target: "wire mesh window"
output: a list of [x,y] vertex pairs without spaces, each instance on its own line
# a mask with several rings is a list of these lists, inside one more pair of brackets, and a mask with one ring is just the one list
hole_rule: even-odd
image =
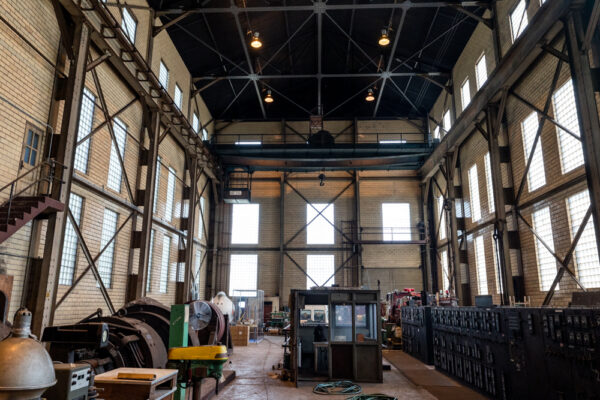
[[335,283],[334,271],[335,273],[334,255],[307,255],[307,266],[306,271],[307,275],[307,290],[314,286],[322,286],[329,287]]
[[475,69],[476,75],[476,79],[477,89],[479,90],[484,84],[487,81],[488,77],[486,59],[485,53],[483,53],[480,57],[476,63]]
[[198,214],[198,239],[202,239],[204,230],[204,222],[205,206],[205,202],[204,197],[200,197],[200,211]]
[[[95,96],[86,88],[84,88],[82,98],[77,138],[77,142],[79,142],[90,134],[92,130],[95,106]],[[77,170],[87,174],[89,156],[90,138],[88,138],[76,147],[73,166]]]
[[36,131],[30,128],[27,129],[23,158],[23,162],[31,166],[35,166],[37,161],[40,143],[40,134]]
[[163,243],[161,259],[161,266],[159,284],[159,293],[167,293],[168,287],[169,272],[171,243],[171,237],[164,234],[163,239]]
[[443,124],[444,134],[448,133],[451,129],[452,125],[450,110],[449,109],[444,113],[443,118]]
[[446,238],[446,215],[444,208],[444,200],[443,196],[439,196],[438,198],[437,196],[437,214],[439,221],[439,240],[445,240]]
[[410,207],[409,203],[382,203],[382,210],[383,241],[411,241],[411,230]]
[[229,295],[232,296],[236,291],[236,296],[254,296],[257,289],[258,274],[257,263],[257,254],[232,254],[230,258],[229,289]]
[[169,76],[169,71],[168,69],[162,60],[160,61],[159,72],[159,82],[165,90],[168,90]]
[[167,193],[165,207],[165,219],[170,222],[172,220],[174,200],[175,196],[176,184],[176,174],[175,170],[170,166],[168,170]]
[[259,204],[234,204],[232,210],[232,228],[231,243],[236,244],[258,244],[259,224]]
[[181,110],[182,104],[182,91],[178,84],[175,85],[174,98],[174,102],[178,109]]
[[195,113],[193,113],[192,121],[192,125],[193,129],[196,133],[199,133],[199,119],[197,114]]
[[448,259],[448,254],[447,250],[445,250],[441,252],[440,257],[441,268],[442,278],[442,282],[443,288],[441,289],[445,292],[449,290],[450,284],[449,268]]
[[200,248],[197,248],[195,253],[194,268],[194,281],[197,285],[199,281],[199,275],[202,263],[202,252]]
[[492,245],[493,259],[494,269],[496,288],[496,293],[498,294],[502,294],[503,292],[503,285],[500,272],[500,268],[498,260],[498,252],[496,242],[492,237]]
[[152,289],[152,277],[153,255],[155,231],[154,229],[153,229],[152,228],[151,233],[148,257],[148,264],[146,282],[146,291],[151,293]]
[[[553,102],[556,121],[578,137],[580,137],[580,128],[576,105],[572,80],[570,80],[553,93]],[[569,133],[557,127],[561,160],[561,165],[563,173],[567,173],[584,164],[584,158],[582,145],[581,141],[574,137]]]
[[122,121],[117,118],[114,118],[113,129],[116,142],[111,140],[111,145],[110,158],[107,182],[107,187],[120,193],[121,189],[122,177],[123,171],[119,157],[123,160],[125,155],[126,137],[127,136],[126,132],[127,128]]
[[157,211],[157,203],[159,195],[160,178],[161,172],[161,158],[159,155],[157,158],[156,174],[155,179],[154,197],[153,200],[153,212],[156,213]]
[[439,125],[435,127],[433,134],[433,138],[436,139],[440,139],[440,129]]
[[136,33],[137,23],[133,16],[127,8],[122,8],[122,17],[121,27],[125,33],[127,37],[132,44],[135,44]]
[[[67,219],[64,235],[63,244],[63,248],[59,276],[59,284],[64,285],[71,285],[73,282],[73,278],[75,270],[78,245],[78,238],[70,219]],[[83,198],[76,194],[70,192],[69,201],[69,208],[78,226],[80,226],[83,202]]]
[[[527,178],[529,191],[531,192],[545,185],[546,181],[544,162],[541,138],[540,137],[536,146],[530,167],[527,173]],[[523,138],[525,158],[525,165],[527,165],[539,127],[538,115],[533,111],[526,119],[522,121],[521,126]]]
[[488,293],[487,269],[486,265],[485,250],[483,236],[477,236],[474,240],[474,245],[477,277],[478,291],[478,295],[487,295]]
[[[574,259],[578,277],[582,284],[587,288],[596,288],[600,287],[600,265],[594,225],[592,216],[587,223],[575,248]],[[572,237],[574,238],[577,233],[590,206],[590,199],[588,189],[568,198],[567,202],[570,220]]]
[[470,103],[471,99],[470,86],[470,82],[468,78],[463,82],[463,83],[461,87],[461,100],[462,110],[464,111]]
[[[549,291],[557,272],[557,267],[556,260],[552,254],[540,241],[536,236],[535,243],[540,285],[541,291]],[[536,211],[532,214],[533,224],[533,228],[543,241],[547,244],[550,249],[554,252],[554,245],[551,219],[549,206]],[[560,287],[556,285],[556,291]]]
[[117,229],[118,213],[108,209],[105,209],[103,219],[101,236],[100,249],[104,248],[110,241],[110,243],[98,259],[97,266],[102,281],[107,288],[110,288],[112,284],[112,276],[114,260],[115,240],[111,240],[115,234]]
[[469,168],[468,174],[470,197],[470,201],[471,217],[473,221],[477,221],[481,219],[481,208],[479,188],[478,175],[477,165],[475,164]]
[[491,165],[490,154],[488,151],[484,157],[485,170],[486,178],[486,182],[488,201],[488,205],[490,214],[495,212],[495,202],[493,192],[494,192],[493,181],[491,171]]
[[334,229],[332,224],[334,223],[334,204],[317,203],[313,204],[307,204],[307,223],[308,225],[306,229],[307,233],[307,244],[334,244]]
[[521,35],[526,28],[528,24],[527,8],[525,0],[520,0],[510,14],[510,20],[511,34],[513,42]]

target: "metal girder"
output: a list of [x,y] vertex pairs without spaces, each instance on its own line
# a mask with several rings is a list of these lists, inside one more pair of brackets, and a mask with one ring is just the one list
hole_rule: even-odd
[[447,183],[446,187],[447,193],[447,199],[449,203],[448,218],[448,222],[450,226],[449,233],[449,242],[451,250],[449,260],[449,265],[453,268],[450,272],[450,287],[454,289],[455,294],[462,305],[464,301],[461,284],[460,255],[460,245],[458,239],[458,227],[456,213],[456,199],[454,179],[456,174],[457,161],[459,157],[459,152],[457,151],[452,153],[448,153],[445,159],[447,175]]
[[502,89],[512,86],[544,50],[539,46],[539,42],[546,42],[546,36],[554,37],[560,29],[557,23],[563,15],[567,13],[571,4],[571,0],[554,0],[546,3],[531,20],[528,29],[519,38],[498,64],[496,68],[490,75],[486,83],[474,97],[469,106],[459,117],[450,131],[420,169],[420,173],[423,179],[430,177],[437,171],[438,167],[445,156],[446,152],[455,150],[470,135],[479,114],[486,109],[489,103],[497,100]]
[[316,285],[314,286],[319,286],[313,278],[296,262],[295,259],[290,256],[289,253],[285,252],[285,254],[300,271],[309,279]]
[[281,175],[279,183],[280,190],[279,226],[279,278],[278,293],[281,305],[284,301],[283,287],[285,276],[285,250],[284,252],[285,242],[285,183],[287,176],[285,172]]
[[127,104],[111,115],[109,119],[101,122],[98,126],[94,127],[90,133],[84,137],[77,141],[76,146],[78,146],[90,138],[99,131],[110,122],[119,115],[125,111],[139,99],[138,97],[134,97],[134,98],[127,103]]
[[183,284],[183,295],[186,302],[191,300],[191,284],[194,280],[193,275],[193,270],[195,253],[194,248],[194,234],[196,222],[196,202],[198,181],[200,176],[198,172],[197,158],[186,151],[187,167],[190,184],[189,189],[190,187],[188,198],[186,235],[185,258],[185,268]]
[[399,9],[407,10],[414,8],[434,8],[454,6],[471,7],[490,6],[493,1],[479,1],[426,1],[422,2],[404,1],[400,3],[380,3],[358,4],[354,3],[342,4],[320,4],[315,1],[313,5],[279,6],[261,6],[239,7],[234,3],[229,7],[213,7],[191,8],[165,9],[156,11],[157,16],[181,14],[190,11],[194,13],[204,14],[215,13],[230,13],[236,15],[243,13],[287,12],[302,11],[311,11],[316,12],[322,9],[326,11],[347,10]]

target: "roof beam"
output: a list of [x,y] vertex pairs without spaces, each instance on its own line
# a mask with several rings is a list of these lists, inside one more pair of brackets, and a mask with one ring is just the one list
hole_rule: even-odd
[[360,78],[409,77],[416,76],[433,78],[434,77],[441,77],[448,78],[449,74],[446,72],[432,72],[415,71],[411,72],[393,72],[387,73],[383,72],[379,73],[344,73],[322,74],[279,74],[265,75],[257,74],[241,75],[219,76],[202,76],[193,78],[194,82],[202,81],[204,80],[211,81],[228,79],[231,80],[243,80],[247,79],[254,80],[279,79],[316,79],[320,78],[324,79],[331,78]]

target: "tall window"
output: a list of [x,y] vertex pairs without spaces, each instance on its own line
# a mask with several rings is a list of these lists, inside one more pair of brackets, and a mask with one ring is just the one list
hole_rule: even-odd
[[182,104],[182,91],[178,84],[176,84],[175,87],[174,98],[174,102],[178,109],[181,110]]
[[153,202],[153,212],[156,213],[157,211],[157,203],[159,195],[160,178],[161,168],[161,158],[159,155],[157,158],[156,172],[155,181],[154,197]]
[[154,241],[155,231],[153,228],[151,231],[150,244],[149,243],[148,263],[147,273],[146,288],[146,292],[150,292],[152,288],[151,286],[152,280],[151,278],[152,274],[153,255]]
[[[539,273],[540,287],[541,291],[548,291],[556,275],[557,269],[556,260],[547,248],[542,244],[538,238],[535,238],[537,260]],[[554,253],[554,241],[550,212],[549,206],[536,211],[532,215],[534,229],[540,237],[550,248]],[[558,291],[559,287],[557,284],[556,288]]]
[[[332,224],[334,223],[334,204],[316,203],[318,204],[307,204],[307,244],[334,244],[334,229]],[[322,211],[320,215],[317,214]]]
[[335,270],[334,259],[334,255],[307,255],[307,290],[316,285],[321,286],[329,287],[333,285],[335,280],[334,274]]
[[476,63],[475,69],[476,73],[476,79],[477,89],[479,90],[484,84],[487,80],[488,76],[487,72],[486,57],[484,52],[480,57]]
[[439,125],[437,126],[436,126],[433,132],[433,138],[436,139],[440,139],[440,129]]
[[382,203],[382,210],[383,241],[407,241],[411,240],[411,232],[410,205],[407,203]]
[[[110,288],[112,284],[112,275],[114,260],[115,239],[110,244],[100,256],[97,263],[98,271],[103,282],[106,287]],[[116,233],[118,217],[117,213],[109,209],[105,209],[104,212],[102,227],[100,248],[104,248],[114,235]]]
[[[594,226],[592,216],[584,228],[584,229],[575,249],[574,259],[578,277],[582,284],[587,288],[596,288],[600,287],[600,266]],[[567,202],[569,213],[571,227],[572,237],[574,237],[579,229],[590,204],[589,192],[586,190],[568,198]]]
[[135,44],[136,31],[137,23],[135,19],[128,9],[126,7],[122,9],[122,16],[123,18],[121,23],[121,27],[125,33],[127,37],[132,44]]
[[234,244],[258,244],[259,220],[259,204],[234,204],[232,212],[232,229],[231,242]]
[[487,295],[488,293],[487,273],[484,244],[483,236],[477,236],[474,241],[475,255],[478,289],[478,295]]
[[170,257],[171,237],[164,234],[163,239],[163,244],[161,262],[161,267],[159,283],[159,293],[167,293],[168,285],[169,273]]
[[114,118],[113,129],[116,141],[111,141],[111,149],[107,183],[107,187],[118,192],[121,192],[122,173],[123,173],[119,159],[119,153],[122,160],[124,160],[126,140],[126,127],[120,119]]
[[513,42],[521,35],[526,28],[528,24],[528,20],[526,4],[525,0],[520,0],[516,6],[510,14],[510,21],[511,33]]
[[487,152],[484,158],[487,189],[488,202],[489,212],[494,214],[495,210],[495,204],[493,192],[494,192],[492,176],[491,171],[491,165],[490,154],[491,153]]
[[477,165],[475,164],[469,169],[468,173],[470,196],[471,216],[473,222],[477,221],[481,219],[481,208],[479,190],[478,176]]
[[441,263],[442,281],[442,285],[443,285],[442,289],[444,292],[448,290],[449,290],[450,282],[449,270],[448,257],[447,250],[443,250],[445,251],[442,251],[440,257]]
[[[556,120],[560,124],[580,138],[580,128],[576,106],[572,80],[570,80],[553,93],[553,102]],[[562,171],[566,173],[584,164],[584,158],[582,145],[581,141],[565,131],[557,127],[560,151]]]
[[40,145],[40,134],[35,130],[29,127],[27,130],[23,158],[23,163],[31,166],[35,166],[38,158],[38,154]]
[[167,190],[167,194],[165,208],[165,219],[170,222],[172,220],[174,199],[175,195],[176,183],[176,174],[175,170],[171,167],[169,167],[168,172]]
[[443,128],[446,134],[451,130],[452,123],[451,118],[450,110],[449,109],[444,113],[443,118]]
[[254,296],[257,289],[258,274],[257,261],[257,254],[232,254],[230,260],[229,289],[229,295],[233,296],[235,290],[235,295],[239,296],[241,295]]
[[[82,98],[77,138],[77,142],[79,142],[88,136],[92,132],[95,104],[95,96],[86,88],[84,88]],[[77,146],[76,149],[74,159],[74,168],[80,172],[87,173],[89,154],[90,138],[88,138]]]
[[[205,204],[204,197],[200,197],[200,211],[198,214],[198,239],[202,239],[203,236],[204,226]],[[258,236],[258,231],[257,233]],[[257,229],[258,230],[258,226]]]
[[437,210],[439,221],[439,240],[445,240],[446,238],[446,218],[444,208],[444,200],[443,196],[440,195],[437,199]]
[[[78,238],[70,219],[67,219],[64,236],[62,257],[61,261],[59,277],[59,284],[64,285],[71,285],[73,281],[73,276],[75,271],[78,243]],[[76,194],[70,192],[69,201],[69,208],[78,226],[80,226],[81,216],[82,212],[83,198]]]
[[496,287],[496,293],[498,294],[502,294],[503,292],[503,285],[501,277],[501,273],[499,268],[498,257],[496,242],[492,237],[492,245],[493,259]]
[[159,72],[159,82],[165,90],[168,90],[169,76],[169,71],[168,69],[162,60],[160,61]]
[[471,99],[470,86],[470,82],[468,78],[463,82],[463,83],[461,87],[461,96],[462,110],[464,111],[470,103]]
[[199,133],[199,120],[198,116],[194,111],[192,119],[192,126],[193,130],[197,133]]
[[202,140],[204,141],[208,140],[208,133],[206,129],[204,128],[202,128]]
[[[540,137],[537,144],[527,176],[529,191],[533,191],[545,185],[546,184],[546,180],[543,155],[541,137]],[[539,123],[537,114],[533,111],[521,124],[525,154],[525,162],[526,164],[531,153],[536,135],[539,128]]]

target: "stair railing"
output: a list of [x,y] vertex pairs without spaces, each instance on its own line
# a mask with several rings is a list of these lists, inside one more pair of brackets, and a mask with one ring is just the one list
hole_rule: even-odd
[[[57,184],[61,185],[63,183],[62,178],[63,165],[55,160],[49,158],[48,160],[40,162],[38,165],[19,176],[4,186],[0,188],[0,193],[4,192],[6,189],[10,188],[9,198],[4,202],[3,207],[7,207],[6,225],[9,223],[14,199],[18,197],[32,187],[42,183],[47,183],[47,187],[46,190],[40,189],[37,195],[48,195],[52,192],[54,188],[53,184]],[[39,178],[29,182],[27,186],[20,190],[18,190],[17,186],[20,181],[34,172],[40,169],[43,171],[42,167],[46,167],[47,175],[42,173]],[[61,171],[60,176],[56,175],[55,171],[59,166]]]

